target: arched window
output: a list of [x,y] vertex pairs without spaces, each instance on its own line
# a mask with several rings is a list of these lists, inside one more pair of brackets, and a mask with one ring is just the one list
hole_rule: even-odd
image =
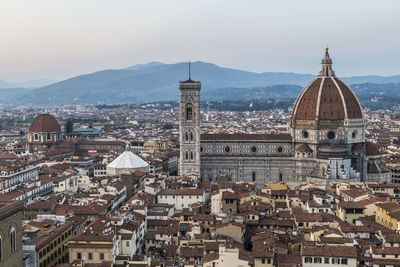
[[17,252],[16,251],[16,232],[15,228],[11,228],[10,235],[10,245],[11,253]]
[[192,104],[188,103],[186,106],[186,120],[192,120],[193,107]]
[[193,132],[190,132],[190,140],[193,141]]
[[283,174],[281,173],[279,173],[279,181],[283,181]]
[[189,139],[187,131],[185,134],[185,140],[188,141]]
[[3,247],[2,240],[2,236],[0,236],[0,262],[3,258]]
[[185,156],[186,160],[188,160],[189,159],[188,152],[189,151],[186,151]]
[[256,173],[254,170],[252,173],[252,181],[255,182],[256,180]]
[[190,155],[191,160],[193,160],[193,150],[192,152],[191,150]]
[[39,137],[37,133],[34,134],[34,139],[35,141],[39,140]]

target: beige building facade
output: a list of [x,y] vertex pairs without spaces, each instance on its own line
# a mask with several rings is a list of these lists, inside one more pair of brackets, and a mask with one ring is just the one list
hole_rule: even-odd
[[22,254],[22,229],[23,207],[23,202],[19,201],[1,201],[0,204],[0,266],[15,267],[23,267]]

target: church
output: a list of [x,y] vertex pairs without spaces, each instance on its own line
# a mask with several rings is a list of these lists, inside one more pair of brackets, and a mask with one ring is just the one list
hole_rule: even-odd
[[190,79],[179,83],[180,174],[184,175],[190,172],[197,172],[202,181],[211,181],[222,175],[227,175],[233,181],[255,182],[258,186],[270,181],[290,181],[331,180],[391,182],[391,174],[382,163],[383,155],[374,143],[366,142],[366,121],[363,117],[361,106],[356,96],[346,84],[337,78],[332,68],[332,61],[326,48],[318,76],[303,89],[294,104],[290,124],[290,133],[256,134],[213,134],[201,133],[200,116],[200,98],[201,82]]

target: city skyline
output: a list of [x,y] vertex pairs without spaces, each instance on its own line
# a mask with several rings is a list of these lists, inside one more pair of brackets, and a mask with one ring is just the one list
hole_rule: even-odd
[[0,29],[4,37],[0,54],[0,78],[12,82],[44,78],[60,80],[105,69],[118,69],[154,61],[173,63],[190,60],[209,62],[226,67],[258,72],[290,72],[316,74],[319,70],[314,67],[320,62],[320,51],[328,44],[339,77],[362,75],[382,75],[387,76],[399,74],[395,66],[399,58],[400,37],[393,33],[400,21],[397,15],[400,5],[394,1],[386,1],[384,7],[379,1],[338,1],[327,8],[326,1],[286,1],[282,2],[266,1],[254,1],[250,4],[237,1],[198,1],[150,1],[142,2],[120,1],[111,3],[106,1],[63,1],[55,3],[51,1],[25,1],[23,6],[7,0],[0,5]]

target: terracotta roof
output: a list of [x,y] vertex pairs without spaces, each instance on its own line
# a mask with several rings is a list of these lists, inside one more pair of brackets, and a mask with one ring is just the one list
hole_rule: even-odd
[[61,132],[61,128],[59,124],[56,119],[52,116],[48,114],[40,114],[33,120],[29,128],[29,132],[35,132],[39,133],[43,132],[47,133],[56,132]]
[[366,206],[377,203],[378,202],[380,202],[376,199],[371,197],[357,202],[359,204],[363,206]]
[[203,255],[203,249],[201,248],[195,248],[185,247],[181,247],[180,250],[180,256],[183,257],[202,257]]
[[349,201],[347,202],[343,202],[339,203],[339,206],[343,209],[364,209],[365,207],[357,202]]
[[349,119],[362,119],[362,112],[361,107],[356,97],[349,87],[336,77],[318,77],[311,82],[302,92],[296,101],[293,110],[292,117],[293,123],[297,120],[344,120],[346,113]]
[[341,192],[346,195],[352,197],[350,198],[355,198],[365,195],[367,195],[367,192],[364,190],[360,188],[356,188],[358,189],[354,189],[342,190]]
[[366,142],[366,155],[369,156],[375,156],[383,154],[378,148],[377,144],[369,142]]
[[227,191],[226,191],[222,193],[222,199],[226,200],[227,199],[239,199],[239,197],[234,193]]
[[376,247],[372,247],[372,250],[374,254],[381,254],[392,255],[396,255],[400,254],[400,247],[379,247],[381,248]]
[[178,190],[166,189],[159,192],[158,195],[202,195],[204,194],[204,190],[202,189],[186,189]]
[[356,258],[357,256],[357,251],[356,247],[346,246],[304,246],[302,250],[302,256],[320,256],[339,257]]
[[341,237],[320,237],[321,242],[325,243],[334,244],[338,244],[353,243],[353,239],[349,238]]
[[400,204],[393,202],[388,202],[384,203],[379,203],[375,205],[387,211],[392,212],[399,211],[400,209]]
[[295,149],[296,152],[302,152],[311,153],[314,151],[306,144],[302,144],[298,145]]

